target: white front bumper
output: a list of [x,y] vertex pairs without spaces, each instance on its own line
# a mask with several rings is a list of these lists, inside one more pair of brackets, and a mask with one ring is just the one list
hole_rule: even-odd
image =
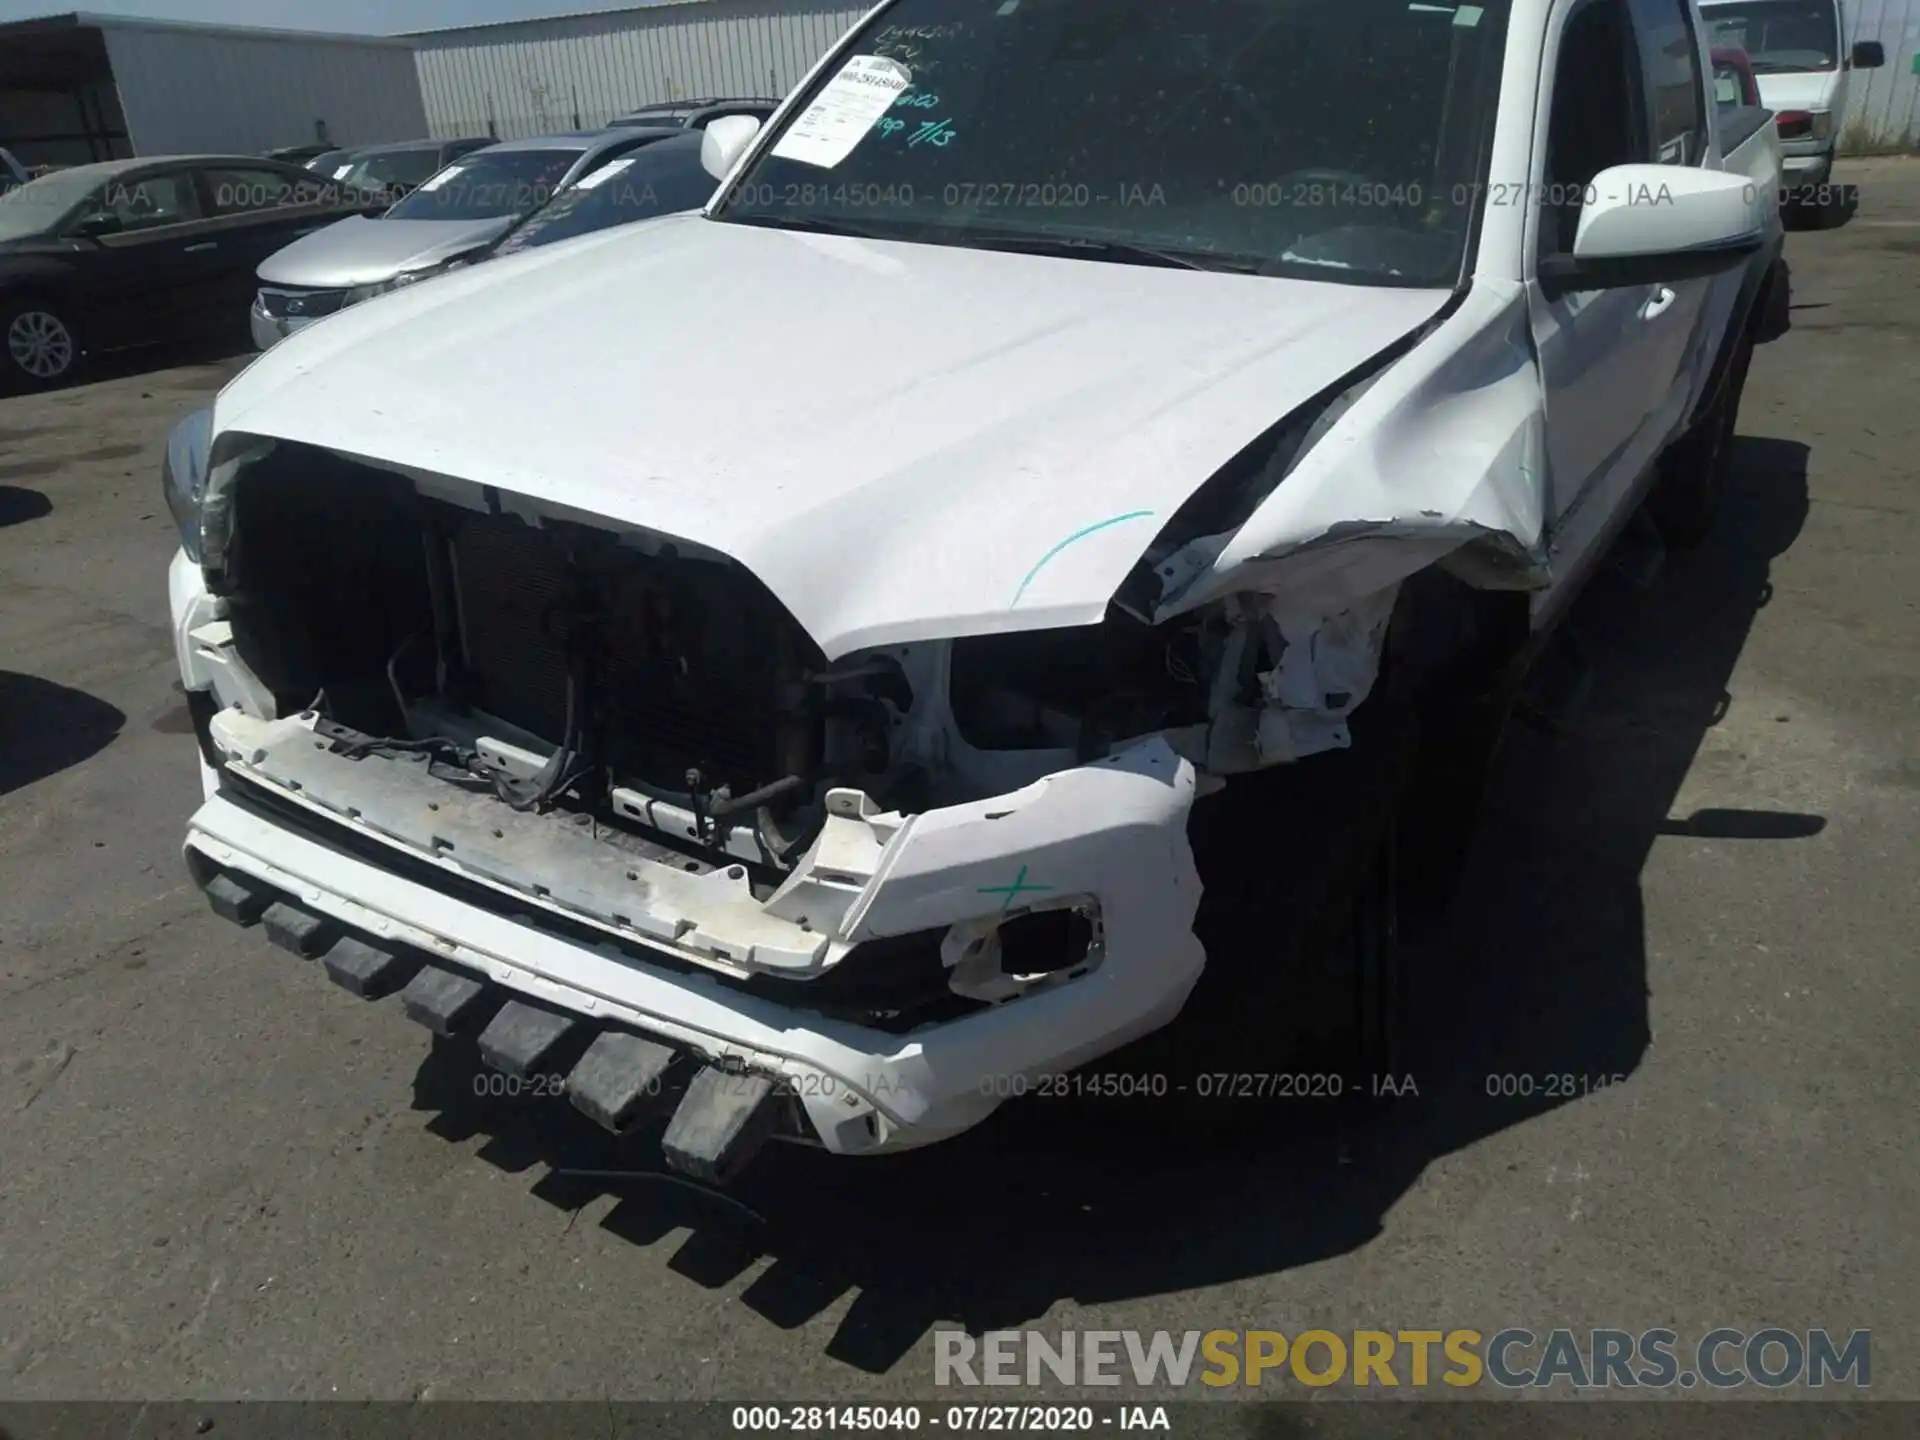
[[[842,1154],[904,1149],[945,1138],[979,1122],[1031,1077],[1081,1065],[1171,1021],[1185,1002],[1205,961],[1192,927],[1201,887],[1185,834],[1196,772],[1160,740],[1105,761],[1064,771],[1008,796],[913,816],[875,855],[834,939],[854,943],[1016,914],[1033,898],[1087,896],[1099,905],[1104,951],[1094,969],[976,1013],[898,1036],[731,989],[715,975],[688,971],[689,945],[709,926],[721,937],[740,924],[738,894],[704,918],[683,883],[676,893],[662,874],[658,893],[674,913],[636,916],[618,946],[581,944],[461,898],[489,873],[465,871],[451,855],[425,855],[450,877],[446,890],[426,879],[420,850],[403,850],[417,879],[405,877],[212,793],[191,821],[185,845],[227,870],[250,876],[354,930],[396,941],[603,1025],[631,1028],[702,1056],[788,1079],[822,1144]],[[259,704],[194,566],[179,556],[170,577],[177,652],[188,689],[212,689],[224,705]],[[635,958],[651,945],[679,969]],[[687,940],[655,941],[633,931],[649,927]],[[502,805],[500,823],[511,839],[517,816]],[[364,836],[394,847],[395,839],[361,826]],[[781,905],[777,896],[766,907],[771,932]],[[579,913],[549,902],[556,915],[578,922]]]

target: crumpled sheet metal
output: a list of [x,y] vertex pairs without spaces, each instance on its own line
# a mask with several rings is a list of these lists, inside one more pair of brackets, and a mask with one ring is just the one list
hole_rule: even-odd
[[1197,538],[1169,562],[1184,570],[1211,553],[1211,562],[1156,608],[1161,621],[1234,593],[1256,592],[1336,613],[1438,562],[1483,588],[1534,589],[1546,585],[1545,538],[1546,455],[1544,393],[1530,334],[1524,291],[1517,285],[1480,282],[1428,340],[1384,372],[1297,462],[1237,532]]

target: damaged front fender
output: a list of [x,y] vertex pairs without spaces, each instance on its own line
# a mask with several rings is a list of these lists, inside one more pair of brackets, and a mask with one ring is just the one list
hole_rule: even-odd
[[1545,525],[1547,468],[1544,396],[1522,287],[1481,281],[1423,342],[1376,377],[1309,444],[1276,453],[1270,466],[1243,482],[1259,497],[1246,521],[1230,532],[1193,536],[1167,534],[1151,553],[1157,596],[1152,615],[1160,623],[1233,594],[1255,593],[1290,608],[1337,614],[1436,564],[1477,589],[1532,590],[1548,585]]

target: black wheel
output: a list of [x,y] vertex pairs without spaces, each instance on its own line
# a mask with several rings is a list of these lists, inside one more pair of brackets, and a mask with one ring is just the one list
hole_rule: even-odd
[[31,295],[0,301],[0,370],[14,386],[32,389],[52,388],[70,380],[78,370],[83,354],[76,329],[62,311],[52,303]]
[[1734,436],[1739,406],[1752,355],[1753,341],[1743,336],[1721,395],[1689,434],[1673,444],[1661,458],[1659,479],[1648,501],[1648,510],[1668,549],[1683,551],[1698,547],[1710,534],[1723,498],[1730,446]]

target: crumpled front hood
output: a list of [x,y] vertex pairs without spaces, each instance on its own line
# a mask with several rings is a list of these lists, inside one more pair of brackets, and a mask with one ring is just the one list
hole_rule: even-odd
[[474,221],[398,220],[352,216],[306,236],[276,252],[260,265],[257,278],[266,283],[311,288],[344,288],[381,282],[403,271],[434,265],[482,245],[504,232],[513,222],[513,217]]
[[281,343],[230,384],[217,401],[216,430],[272,436],[534,497],[731,554],[767,585],[830,657],[887,642],[1097,623],[1122,580],[1178,506],[1223,464],[1312,396],[1439,313],[1448,293],[1205,273],[785,232],[675,215],[496,261],[354,307]]

